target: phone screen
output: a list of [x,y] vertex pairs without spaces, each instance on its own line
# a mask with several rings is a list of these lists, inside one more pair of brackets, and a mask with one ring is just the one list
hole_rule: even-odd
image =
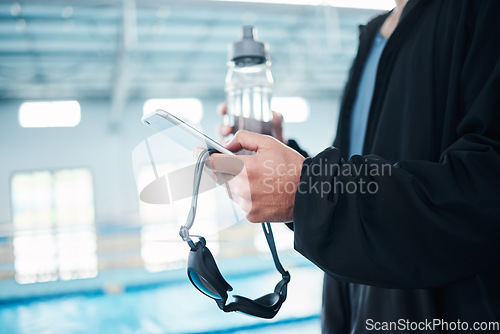
[[182,146],[192,151],[197,148],[211,148],[225,154],[234,154],[217,142],[178,118],[164,110],[158,109],[153,113],[146,115],[142,118],[142,121],[156,130],[162,133]]

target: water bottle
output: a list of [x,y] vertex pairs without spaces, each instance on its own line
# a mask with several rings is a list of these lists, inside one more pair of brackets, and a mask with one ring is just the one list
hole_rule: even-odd
[[232,127],[234,132],[242,129],[265,134],[272,135],[272,118],[271,101],[273,84],[273,80],[270,68],[271,64],[267,44],[257,41],[257,33],[256,28],[249,26],[244,26],[242,39],[229,45],[228,56],[228,70],[225,83],[227,113],[224,119],[224,123]]

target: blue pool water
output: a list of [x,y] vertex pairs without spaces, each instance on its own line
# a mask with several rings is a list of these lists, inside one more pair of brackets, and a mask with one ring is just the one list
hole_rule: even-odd
[[[291,268],[292,277],[287,300],[274,320],[266,320],[235,313],[228,314],[219,310],[214,302],[201,294],[191,285],[187,279],[175,282],[131,288],[127,288],[125,292],[111,294],[99,293],[91,293],[46,299],[42,298],[0,304],[0,332],[9,334],[44,333],[167,333],[267,333],[271,334],[286,333],[305,333],[312,334],[320,332],[318,315],[321,301],[321,273],[314,267]],[[236,293],[255,298],[271,291],[280,278],[273,270],[244,276],[227,278]]]

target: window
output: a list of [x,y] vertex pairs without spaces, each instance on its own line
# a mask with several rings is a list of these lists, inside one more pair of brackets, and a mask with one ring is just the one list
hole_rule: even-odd
[[272,99],[271,106],[272,110],[278,112],[282,114],[285,122],[290,123],[297,123],[306,121],[309,117],[309,106],[308,102],[304,99],[299,97],[275,97]]
[[14,236],[14,264],[17,282],[22,284],[29,283],[52,281],[59,279],[66,280],[93,277],[97,275],[96,239],[94,224],[94,212],[92,175],[88,169],[67,169],[56,171],[41,171],[22,173],[16,173],[11,180]]
[[177,98],[175,99],[150,99],[145,102],[143,108],[143,114],[145,115],[153,112],[158,109],[162,109],[180,118],[181,119],[191,123],[198,123],[201,121],[203,114],[203,109],[201,101],[197,99],[193,98]]
[[76,101],[51,101],[47,102],[24,102],[20,107],[18,116],[20,125],[25,128],[40,127],[75,127],[80,123],[81,115],[80,104]]

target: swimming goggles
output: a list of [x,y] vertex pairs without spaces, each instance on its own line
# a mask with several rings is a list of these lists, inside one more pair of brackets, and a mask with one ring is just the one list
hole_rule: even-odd
[[[193,196],[190,211],[185,225],[181,227],[179,234],[182,238],[191,248],[188,260],[187,274],[193,285],[201,292],[207,296],[215,300],[219,308],[225,312],[231,312],[235,311],[262,318],[271,319],[277,314],[287,295],[287,285],[290,280],[290,276],[289,272],[285,271],[279,260],[272,232],[271,225],[267,222],[262,224],[265,236],[271,252],[276,269],[281,273],[282,277],[281,281],[277,283],[273,292],[253,300],[239,295],[233,295],[234,301],[227,303],[228,297],[228,292],[233,290],[232,288],[223,277],[218,268],[214,258],[210,251],[206,246],[206,240],[201,236],[189,234],[189,230],[193,225],[196,213],[197,201],[198,193],[200,185],[202,173],[206,160],[212,153],[219,153],[215,150],[211,149],[204,149],[198,157],[195,169],[193,187]],[[195,237],[199,240],[195,243],[190,237]]]

